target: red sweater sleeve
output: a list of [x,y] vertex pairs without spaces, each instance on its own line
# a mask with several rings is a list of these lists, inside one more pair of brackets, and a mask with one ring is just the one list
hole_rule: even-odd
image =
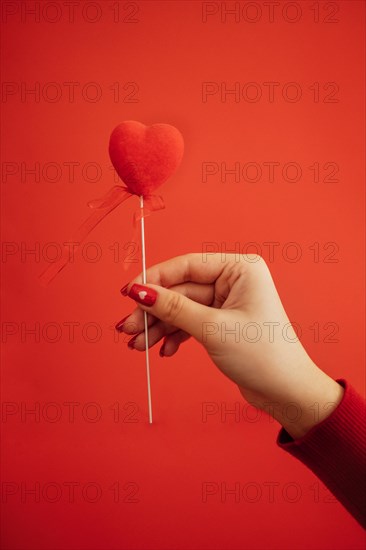
[[295,457],[312,470],[317,477],[321,480],[339,501],[353,516],[358,522],[366,528],[366,406],[365,401],[346,380],[337,378],[337,382],[343,386],[345,390],[341,401],[329,416],[309,430],[303,437],[294,440],[282,427],[276,441],[277,445]]

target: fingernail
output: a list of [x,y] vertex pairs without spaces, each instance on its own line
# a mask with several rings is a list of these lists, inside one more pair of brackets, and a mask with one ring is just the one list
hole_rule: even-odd
[[157,297],[157,293],[154,289],[138,284],[133,284],[128,294],[129,297],[141,304],[148,306],[152,306],[155,302]]
[[137,335],[135,336],[131,339],[129,341],[127,345],[129,349],[135,349],[135,346],[134,346],[136,338],[137,338]]
[[122,295],[127,296],[127,288],[129,283],[128,283],[122,287],[120,291]]
[[126,320],[130,315],[128,315],[126,316],[115,325],[115,329],[120,332],[123,330],[123,325]]
[[164,355],[165,343],[161,346],[161,347],[159,351],[159,355],[162,357],[166,356]]

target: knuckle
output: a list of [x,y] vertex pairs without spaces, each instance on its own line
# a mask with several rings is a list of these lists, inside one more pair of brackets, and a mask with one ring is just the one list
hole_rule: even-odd
[[171,291],[170,295],[168,296],[165,308],[165,322],[174,325],[174,322],[180,314],[183,308],[184,304],[184,298],[181,294]]
[[263,261],[263,257],[258,254],[253,253],[251,254],[245,254],[244,256],[244,260],[254,263],[256,262]]
[[247,254],[243,255],[243,260],[244,264],[256,265],[263,266],[267,265],[264,259],[261,255],[257,254]]

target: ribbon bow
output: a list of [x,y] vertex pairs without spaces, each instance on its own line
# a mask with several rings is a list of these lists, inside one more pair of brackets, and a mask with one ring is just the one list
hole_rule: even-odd
[[[88,205],[93,211],[91,215],[84,221],[73,236],[68,242],[74,246],[72,252],[70,248],[64,245],[61,257],[54,262],[50,264],[40,276],[39,278],[42,284],[47,285],[73,258],[73,251],[77,249],[94,228],[111,212],[123,202],[133,195],[126,186],[116,185],[110,189],[104,197],[90,201]],[[137,223],[141,218],[149,216],[152,212],[166,208],[162,196],[152,194],[148,194],[144,196],[144,208],[135,211],[133,218],[134,234],[133,240],[136,235]],[[124,270],[128,269],[129,264],[124,261]]]

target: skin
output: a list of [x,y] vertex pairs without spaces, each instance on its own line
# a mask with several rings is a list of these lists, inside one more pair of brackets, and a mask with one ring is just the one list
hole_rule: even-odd
[[[164,338],[163,350],[165,358],[174,355],[182,343],[192,336],[202,344],[217,367],[237,385],[243,397],[255,407],[265,411],[276,419],[294,439],[301,438],[314,426],[329,416],[342,399],[344,389],[313,362],[296,336],[285,311],[266,263],[261,257],[254,255],[226,255],[224,262],[220,253],[204,257],[199,252],[176,257],[155,265],[147,269],[147,287],[155,289],[158,295],[153,306],[138,305],[123,324],[122,331],[135,336],[133,340],[133,350],[145,351],[145,343],[143,311],[148,312],[149,337],[149,347],[154,346]],[[134,283],[142,284],[142,273],[128,284],[127,293]]]

